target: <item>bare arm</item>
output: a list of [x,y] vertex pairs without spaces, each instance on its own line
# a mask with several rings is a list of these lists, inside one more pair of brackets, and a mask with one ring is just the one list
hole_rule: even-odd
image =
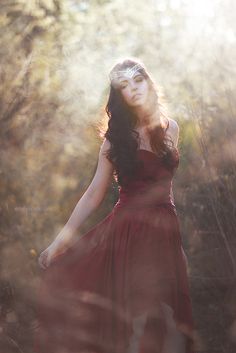
[[92,181],[87,189],[83,195],[78,202],[66,224],[55,239],[54,242],[62,242],[66,244],[70,243],[76,231],[88,217],[101,203],[112,180],[114,168],[112,164],[106,157],[104,153],[106,151],[110,148],[110,143],[106,138],[102,144],[100,148],[97,169]]
[[[169,124],[170,122],[168,130],[169,134],[172,139],[174,143],[175,148],[176,147],[178,146],[179,134],[179,128],[178,124],[175,120],[171,119],[170,119]],[[188,260],[182,245],[181,244],[181,249],[183,256],[184,261],[187,269],[188,265]],[[171,197],[174,204],[174,199],[173,190],[171,186]]]
[[169,135],[173,142],[175,147],[177,147],[179,138],[179,127],[178,123],[174,120],[170,118],[168,118],[169,120],[169,126],[167,130],[167,135]]
[[[178,123],[174,120],[169,118],[169,127],[167,131],[168,134],[171,138],[173,142],[175,147],[179,146],[178,145],[179,135],[179,128]],[[171,192],[170,190],[171,196],[171,198],[174,203],[174,199],[173,190],[171,186]]]

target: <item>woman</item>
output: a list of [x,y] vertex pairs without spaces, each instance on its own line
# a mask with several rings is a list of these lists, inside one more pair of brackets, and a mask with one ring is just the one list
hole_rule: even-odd
[[[90,185],[76,206],[65,226],[49,247],[39,256],[39,264],[43,270],[39,294],[38,315],[40,326],[35,338],[35,352],[40,353],[181,353],[193,353],[195,344],[191,303],[186,269],[187,263],[182,247],[178,217],[173,200],[172,187],[172,180],[179,163],[179,157],[177,147],[179,132],[178,124],[167,116],[163,111],[158,92],[146,69],[142,63],[134,59],[127,59],[116,64],[110,72],[110,92],[106,110],[109,119],[108,127],[101,145],[96,173]],[[80,238],[75,241],[75,232],[103,199],[114,175],[119,185],[119,200],[106,218],[96,225]]]

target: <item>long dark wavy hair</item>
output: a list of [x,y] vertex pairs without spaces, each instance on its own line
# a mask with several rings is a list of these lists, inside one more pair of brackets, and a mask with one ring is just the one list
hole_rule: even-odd
[[[111,82],[109,96],[105,109],[108,118],[108,127],[106,131],[100,130],[100,136],[109,140],[111,147],[105,156],[113,163],[115,172],[115,178],[119,185],[123,186],[130,178],[134,178],[137,173],[137,169],[142,166],[142,161],[137,158],[137,151],[140,145],[140,140],[139,133],[134,130],[139,122],[139,118],[132,110],[124,100],[120,89]],[[158,108],[160,115],[160,120],[162,123],[152,125],[148,130],[149,141],[153,152],[156,153],[157,157],[162,159],[167,168],[171,168],[174,162],[173,149],[173,141],[165,134],[166,128],[163,123],[163,121],[169,122],[167,114],[164,112],[165,108],[160,101],[159,92],[143,64],[134,58],[128,58],[119,62],[112,68],[111,72],[118,70],[123,70],[127,68],[132,67],[137,64],[141,64],[141,68],[137,71],[149,82],[149,93],[154,96],[153,104],[158,104]]]

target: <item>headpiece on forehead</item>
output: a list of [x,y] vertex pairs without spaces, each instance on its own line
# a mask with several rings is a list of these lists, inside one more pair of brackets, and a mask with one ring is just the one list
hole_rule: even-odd
[[130,79],[134,76],[136,72],[144,68],[142,66],[138,63],[131,67],[127,67],[126,69],[118,69],[114,68],[109,75],[110,81],[112,82],[118,80],[118,78],[123,77],[130,78]]

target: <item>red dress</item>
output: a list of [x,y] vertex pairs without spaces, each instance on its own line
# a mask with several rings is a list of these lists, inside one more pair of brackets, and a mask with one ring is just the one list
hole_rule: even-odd
[[119,199],[110,213],[100,222],[82,236],[63,254],[58,257],[46,270],[42,270],[37,305],[37,316],[40,324],[34,338],[34,353],[194,353],[194,328],[185,259],[183,252],[178,216],[170,195],[173,177],[179,163],[178,149],[175,150],[176,162],[171,169],[167,168],[158,156],[150,151],[139,149],[138,156],[143,162],[143,167],[125,187],[119,187]]

